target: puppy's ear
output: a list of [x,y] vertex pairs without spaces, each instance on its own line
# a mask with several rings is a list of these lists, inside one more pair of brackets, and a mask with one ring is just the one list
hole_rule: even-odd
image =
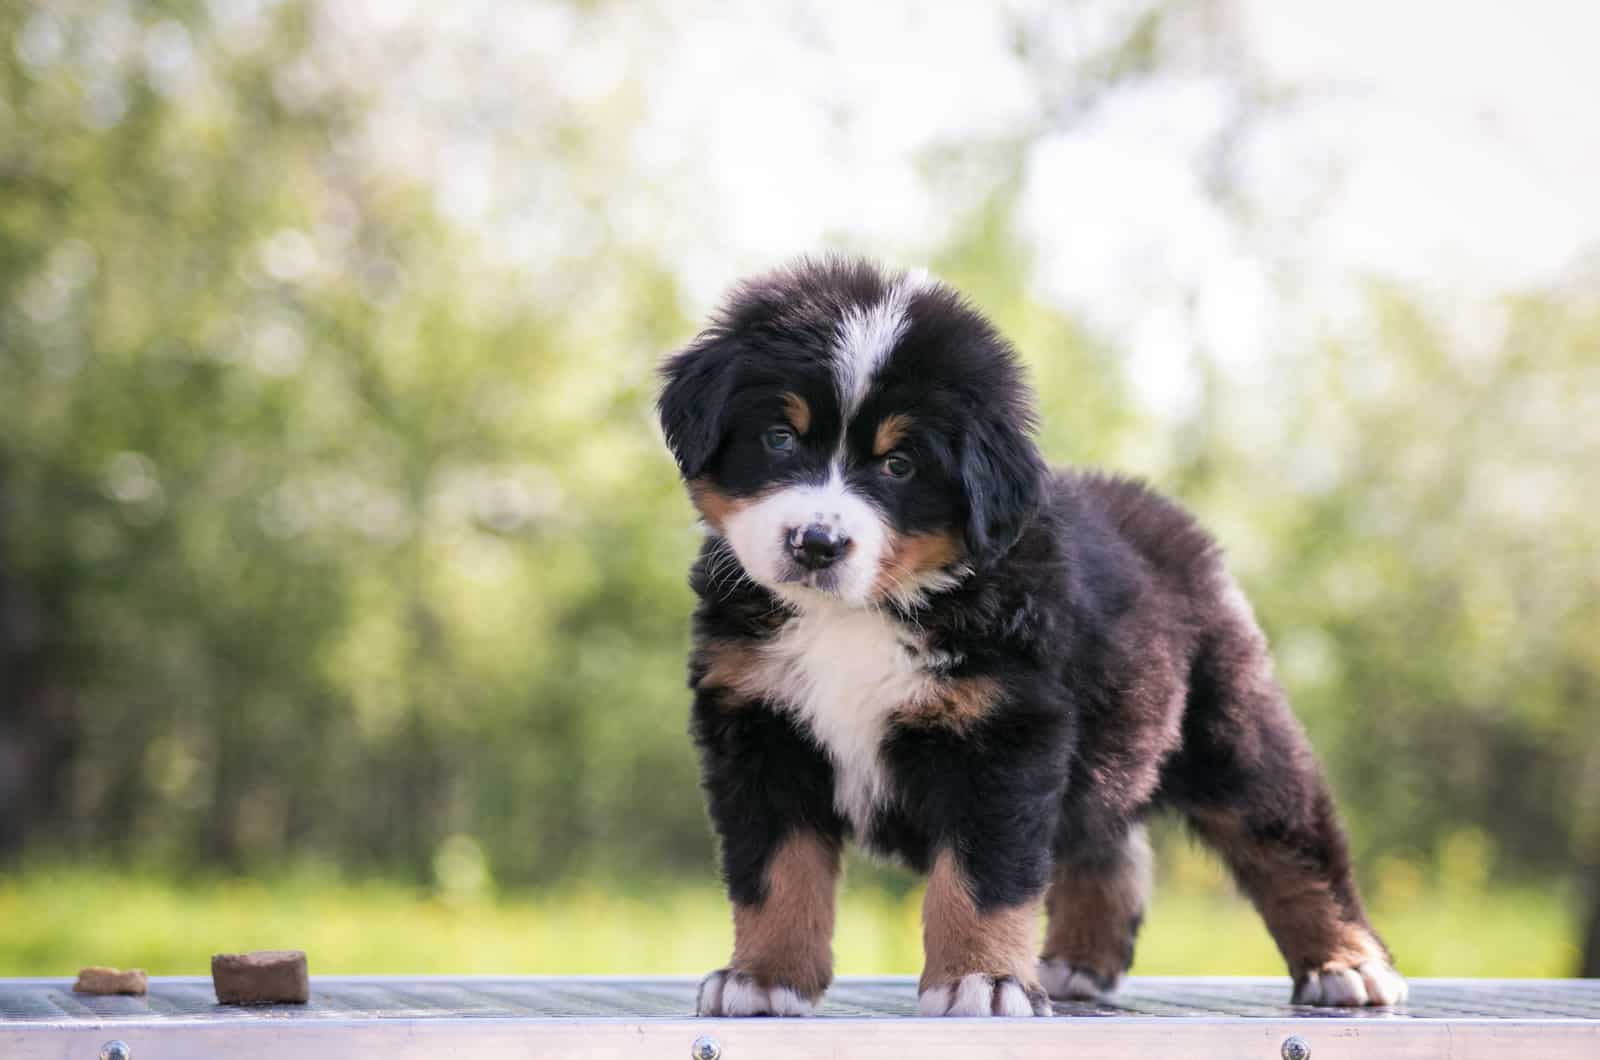
[[965,534],[968,553],[973,565],[981,570],[1002,557],[1016,542],[1039,504],[1045,465],[1027,428],[1027,414],[1020,414],[1018,422],[981,418],[972,424],[964,435],[960,460],[960,474],[969,509]]
[[664,385],[656,404],[664,435],[684,478],[691,479],[701,474],[716,452],[725,429],[726,409],[732,390],[736,356],[732,341],[720,334],[706,333],[697,338],[690,346],[669,358],[661,368]]

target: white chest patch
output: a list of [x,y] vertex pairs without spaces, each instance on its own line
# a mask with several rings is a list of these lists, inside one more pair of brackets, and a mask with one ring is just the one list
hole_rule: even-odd
[[875,810],[887,801],[887,783],[879,752],[889,718],[896,710],[927,695],[935,679],[922,667],[923,657],[910,633],[879,613],[820,601],[790,621],[762,651],[769,665],[762,680],[772,700],[802,720],[835,766],[834,806],[863,836]]

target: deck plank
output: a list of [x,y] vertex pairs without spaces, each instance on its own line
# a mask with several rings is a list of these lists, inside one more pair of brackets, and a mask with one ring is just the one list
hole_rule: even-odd
[[916,1017],[915,982],[902,978],[846,978],[837,983],[815,1019],[806,1020],[696,1020],[691,1017],[696,982],[685,978],[536,977],[315,977],[310,1005],[251,1008],[217,1005],[206,978],[151,978],[148,998],[73,995],[68,979],[0,980],[0,1057],[92,1057],[113,1037],[129,1044],[134,1060],[200,1057],[402,1057],[521,1058],[547,1056],[686,1057],[696,1037],[715,1037],[724,1060],[865,1056],[896,1060],[983,1055],[1103,1057],[1278,1057],[1290,1034],[1304,1039],[1315,1059],[1445,1057],[1457,1060],[1524,1055],[1553,1058],[1600,1058],[1600,980],[1413,980],[1411,1001],[1397,1009],[1322,1010],[1286,1004],[1290,986],[1285,979],[1133,978],[1110,1003],[1057,1004],[1054,1020],[929,1020]]

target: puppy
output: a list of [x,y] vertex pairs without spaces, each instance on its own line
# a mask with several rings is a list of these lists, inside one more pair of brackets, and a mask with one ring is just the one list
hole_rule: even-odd
[[[1220,853],[1265,920],[1291,971],[1294,1002],[1330,1006],[1393,1005],[1407,989],[1363,912],[1335,808],[1308,743],[1274,678],[1265,639],[1213,541],[1181,508],[1127,479],[1047,468],[1034,442],[1035,403],[1010,345],[960,294],[919,276],[886,273],[862,261],[804,261],[736,287],[707,329],[663,366],[660,423],[708,534],[693,569],[692,728],[736,927],[731,962],[703,980],[697,1006],[703,1016],[807,1015],[831,982],[835,887],[846,838],[928,874],[919,1011],[928,1016],[1048,1016],[1049,1000],[1103,997],[1129,967],[1149,888],[1150,856],[1142,820],[1157,807],[1175,808]],[[1041,956],[1035,939],[1041,905],[1049,917]]]

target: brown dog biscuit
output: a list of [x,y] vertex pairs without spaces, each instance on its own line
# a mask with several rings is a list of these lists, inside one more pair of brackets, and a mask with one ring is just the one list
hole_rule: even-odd
[[81,969],[73,988],[75,992],[94,995],[145,995],[147,991],[147,975],[143,969],[122,970],[101,966],[92,966]]
[[249,1005],[287,1003],[306,1003],[309,999],[309,980],[306,957],[304,951],[260,951],[243,954],[219,954],[212,957],[212,978],[218,1002],[224,1004]]

